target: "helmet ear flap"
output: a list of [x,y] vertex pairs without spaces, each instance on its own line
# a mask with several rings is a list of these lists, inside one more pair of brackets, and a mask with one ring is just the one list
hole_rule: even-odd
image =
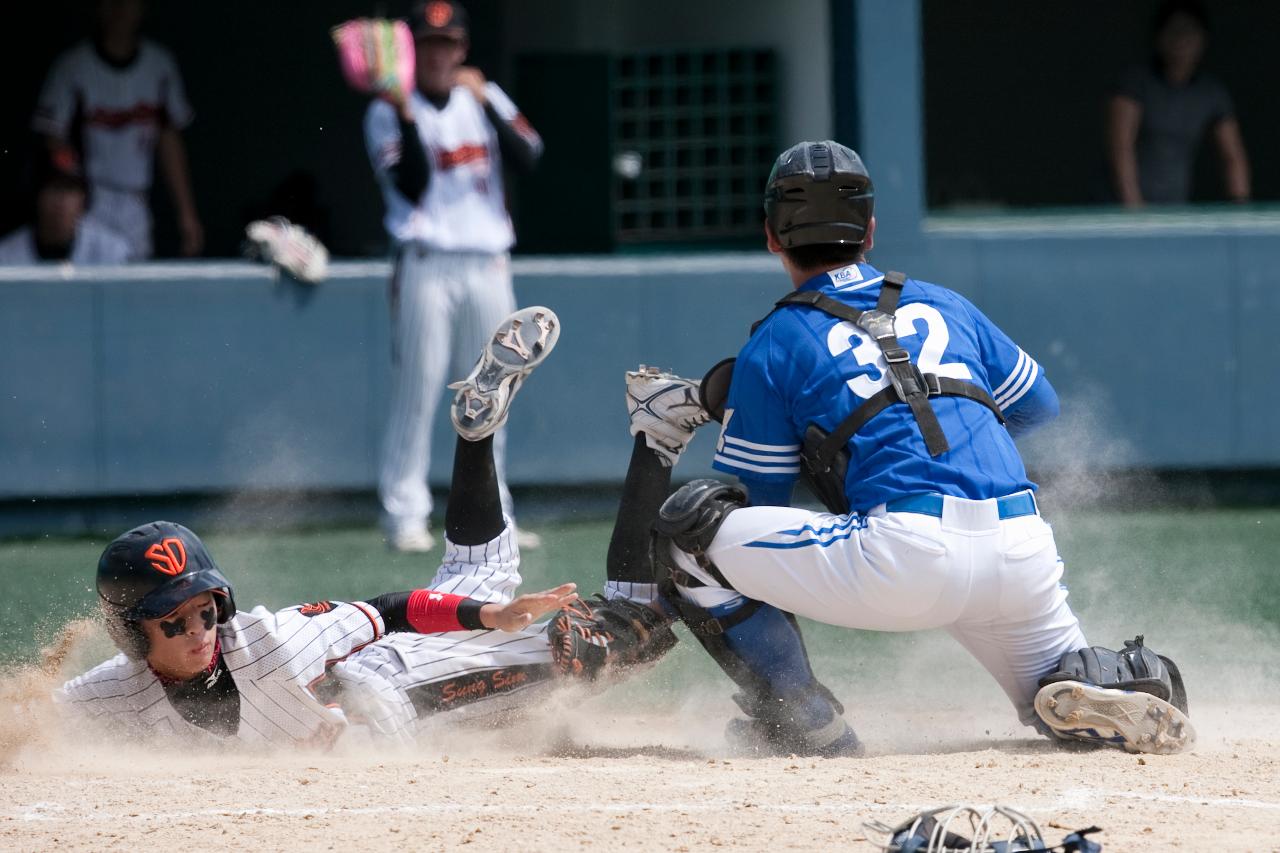
[[229,586],[225,588],[216,588],[210,591],[214,597],[217,613],[217,624],[225,624],[236,614],[237,610],[232,592]]

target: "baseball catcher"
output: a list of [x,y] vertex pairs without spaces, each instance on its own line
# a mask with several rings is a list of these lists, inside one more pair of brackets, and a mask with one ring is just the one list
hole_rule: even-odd
[[[729,735],[753,735],[768,746],[825,755],[856,754],[861,747],[839,703],[813,676],[793,614],[847,628],[887,631],[945,629],[984,666],[1008,696],[1023,723],[1055,736],[1153,753],[1179,752],[1195,743],[1178,667],[1136,639],[1119,651],[1089,645],[1067,600],[1063,564],[1014,440],[1058,415],[1059,401],[1040,364],[965,298],[944,287],[873,267],[865,255],[875,245],[874,185],[859,154],[833,141],[799,143],[778,156],[763,197],[766,248],[780,258],[791,288],[757,324],[733,364],[721,363],[704,381],[704,406],[724,421],[713,466],[738,478],[741,488],[703,479],[684,485],[661,506],[655,526],[655,563],[667,598],[740,692],[735,697],[748,719],[729,721]],[[803,475],[828,512],[791,507],[793,487]]]

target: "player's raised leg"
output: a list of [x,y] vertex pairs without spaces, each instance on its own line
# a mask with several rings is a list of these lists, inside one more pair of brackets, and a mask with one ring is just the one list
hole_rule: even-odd
[[650,553],[651,526],[670,491],[672,470],[698,428],[710,419],[699,401],[698,382],[642,365],[638,370],[625,373],[627,406],[634,443],[608,551],[604,594],[592,600],[580,600],[553,618],[550,634],[557,664],[564,674],[591,680],[618,673],[636,665],[655,662],[677,642],[670,628],[673,615],[660,601]]
[[469,377],[448,386],[456,391],[451,417],[458,433],[449,500],[445,515],[446,554],[430,588],[487,601],[509,601],[520,582],[519,551],[508,518],[504,515],[494,455],[494,433],[506,422],[512,401],[527,376],[547,357],[557,342],[560,330],[558,317],[548,308],[536,306],[516,311],[500,323],[486,343]]
[[697,428],[710,420],[698,399],[698,382],[642,365],[638,370],[625,373],[626,395],[631,433],[635,439],[608,551],[606,598],[625,597],[644,605],[656,601],[658,594],[650,557],[651,527],[660,507],[670,493],[672,471]]

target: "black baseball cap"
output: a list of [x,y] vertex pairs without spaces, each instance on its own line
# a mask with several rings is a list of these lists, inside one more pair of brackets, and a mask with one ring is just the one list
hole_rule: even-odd
[[464,8],[453,0],[420,0],[413,4],[409,15],[408,23],[415,40],[430,37],[443,37],[461,40],[468,37],[468,17]]

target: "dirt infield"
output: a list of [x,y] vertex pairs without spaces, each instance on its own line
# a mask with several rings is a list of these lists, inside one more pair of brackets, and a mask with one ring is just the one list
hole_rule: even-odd
[[1201,740],[1191,755],[1141,758],[1116,751],[1068,752],[1010,729],[1007,709],[966,710],[935,704],[929,712],[905,713],[889,699],[867,700],[855,714],[870,754],[862,759],[728,758],[718,731],[729,708],[721,698],[696,702],[660,718],[636,716],[602,698],[571,702],[506,730],[441,730],[415,750],[373,750],[354,742],[329,753],[191,753],[85,743],[43,725],[11,719],[0,778],[0,849],[163,849],[192,844],[260,849],[416,849],[519,850],[608,849],[873,849],[861,824],[874,819],[895,823],[922,809],[950,802],[1001,803],[1027,811],[1054,843],[1072,829],[1098,824],[1105,850],[1280,850],[1280,710],[1273,705],[1204,708],[1196,717]]

